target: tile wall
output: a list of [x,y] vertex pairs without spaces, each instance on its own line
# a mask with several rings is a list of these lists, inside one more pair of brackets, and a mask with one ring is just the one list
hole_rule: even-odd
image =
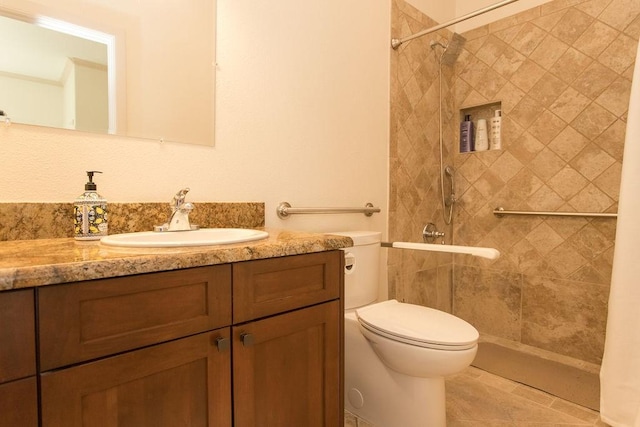
[[[432,255],[399,251],[389,253],[389,277],[391,297],[451,311],[475,325],[482,333],[596,364],[601,362],[615,233],[615,219],[494,216],[493,209],[499,205],[511,210],[616,212],[631,77],[640,29],[640,0],[556,0],[463,34],[467,41],[454,67],[443,67],[444,160],[455,166],[457,203],[452,227],[444,225],[439,199],[438,102],[438,68],[435,54],[429,45],[430,35],[413,41],[392,52],[391,161],[390,239],[420,241],[423,224],[430,221],[447,233],[446,243],[497,247],[502,257],[492,262],[464,256]],[[457,152],[460,108],[497,101],[501,102],[503,114],[502,150],[463,154]],[[436,23],[403,1],[393,1],[392,34],[409,35]],[[444,32],[431,37],[448,37]]]
[[[440,174],[439,125],[439,70],[437,56],[440,52],[430,48],[430,40],[444,40],[448,33],[444,31],[431,37],[423,37],[404,44],[396,51],[391,50],[390,169],[389,238],[395,241],[422,241],[422,230],[427,223],[433,222],[440,232],[445,232],[446,243],[451,243],[452,226],[445,224],[440,199],[440,184],[437,178]],[[451,312],[451,287],[452,259],[450,255],[431,255],[424,252],[389,249],[388,256],[389,295],[402,301],[430,306]],[[404,36],[438,24],[402,0],[394,0],[392,10],[392,35]],[[454,75],[452,66],[442,67],[443,133],[445,138],[442,153],[445,164],[452,164],[453,152],[452,132],[453,100],[452,83]]]

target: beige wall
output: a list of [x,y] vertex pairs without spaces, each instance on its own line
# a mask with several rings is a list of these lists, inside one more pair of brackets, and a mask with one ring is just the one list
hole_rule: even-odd
[[[503,256],[493,263],[460,256],[455,257],[453,312],[472,323],[482,332],[594,363],[601,361],[616,220],[604,219],[526,217],[495,217],[491,211],[497,206],[520,210],[616,211],[631,74],[639,31],[636,23],[640,7],[638,1],[554,1],[463,34],[468,39],[450,81],[455,101],[446,117],[454,117],[449,127],[448,147],[457,147],[458,110],[464,106],[497,100],[503,103],[503,147],[502,151],[453,155],[460,201],[455,208],[453,243],[497,247]],[[392,186],[397,196],[391,200],[390,224],[400,223],[394,234],[408,233],[417,238],[418,222],[439,216],[422,214],[419,207],[437,205],[436,178],[417,180],[419,168],[435,168],[433,155],[415,164],[402,150],[404,139],[425,145],[429,154],[434,153],[432,116],[417,121],[415,115],[399,116],[407,109],[433,111],[434,93],[425,66],[411,67],[420,56],[434,62],[429,47],[416,45],[395,57],[397,81],[392,97],[398,104],[392,113],[392,143],[401,160],[392,163]],[[408,259],[390,263],[392,287],[400,297],[436,306],[446,306],[451,270],[447,259],[433,260],[403,256]],[[400,20],[409,20],[408,15],[399,12]]]
[[[63,112],[61,107],[63,100],[63,87],[58,82],[26,79],[21,76],[9,75],[0,75],[0,92],[5,100],[0,108],[7,114],[11,114],[12,110],[16,112],[15,116],[17,120],[27,123],[31,122],[46,123],[52,126],[62,127],[64,124]],[[37,98],[40,101],[34,105],[27,100]]]
[[[159,4],[152,0],[138,1],[133,8],[137,13],[132,13],[137,19],[129,19],[126,28],[126,72],[123,76],[126,80],[126,126],[118,125],[118,133],[133,136],[151,137],[157,136],[166,140],[211,145],[214,141],[214,123],[204,118],[214,117],[215,89],[215,26],[216,18],[215,1],[165,2]],[[118,103],[118,108],[125,107],[122,103]]]
[[[456,25],[452,30],[460,33],[465,32],[483,25],[489,24],[503,18],[508,17],[543,4],[554,0],[518,0],[507,5],[462,22]],[[498,3],[498,0],[456,0],[455,5],[456,16],[462,16]]]
[[[501,2],[498,0],[467,0],[445,1],[419,0],[406,0],[411,6],[435,21],[434,25],[456,19],[476,11]],[[519,0],[507,5],[459,23],[448,29],[452,31],[461,32],[470,30],[497,20],[523,11],[547,2],[552,0]]]
[[[71,201],[82,191],[86,176],[84,171],[93,169],[105,172],[97,179],[100,192],[111,201],[168,202],[177,190],[188,185],[192,189],[188,197],[194,201],[265,201],[268,226],[305,230],[368,229],[383,231],[386,227],[389,73],[389,8],[386,2],[373,4],[369,1],[315,1],[218,0],[216,147],[208,147],[93,135],[15,125],[0,128],[2,147],[2,173],[0,177],[0,202],[40,201],[45,202]],[[298,216],[284,221],[277,218],[275,210],[279,202],[287,200],[295,206],[362,206],[369,201],[381,207],[384,212],[368,218],[363,215]]]
[[[457,3],[461,0],[453,1],[443,1],[421,0],[409,0],[406,2],[438,23],[443,23],[456,17],[456,9]],[[396,37],[395,33],[393,37]]]

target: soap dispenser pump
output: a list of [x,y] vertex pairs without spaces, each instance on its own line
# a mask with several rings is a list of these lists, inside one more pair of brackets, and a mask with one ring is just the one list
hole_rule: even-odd
[[85,185],[85,192],[78,197],[74,203],[74,238],[77,240],[97,240],[107,235],[108,231],[107,210],[107,201],[97,193],[97,186],[93,181],[93,177],[95,173],[103,173],[99,171],[87,171],[88,181]]

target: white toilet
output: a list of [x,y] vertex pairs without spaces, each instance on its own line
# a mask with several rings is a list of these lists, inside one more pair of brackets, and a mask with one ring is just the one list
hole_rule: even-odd
[[470,365],[477,351],[478,331],[465,321],[445,312],[421,306],[403,303],[393,300],[375,303],[378,293],[379,261],[381,233],[364,231],[330,233],[351,237],[355,245],[345,250],[345,409],[377,427],[438,427],[446,425],[444,377],[461,371]]

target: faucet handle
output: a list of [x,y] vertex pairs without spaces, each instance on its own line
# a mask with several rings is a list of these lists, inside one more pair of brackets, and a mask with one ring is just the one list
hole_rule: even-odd
[[429,223],[424,227],[423,232],[423,240],[426,242],[431,242],[437,238],[440,237],[444,238],[445,237],[445,233],[443,232],[439,232],[436,227],[434,223]]
[[190,188],[183,188],[175,195],[170,203],[171,206],[174,211],[178,209],[183,205],[185,201],[186,195],[190,190]]

